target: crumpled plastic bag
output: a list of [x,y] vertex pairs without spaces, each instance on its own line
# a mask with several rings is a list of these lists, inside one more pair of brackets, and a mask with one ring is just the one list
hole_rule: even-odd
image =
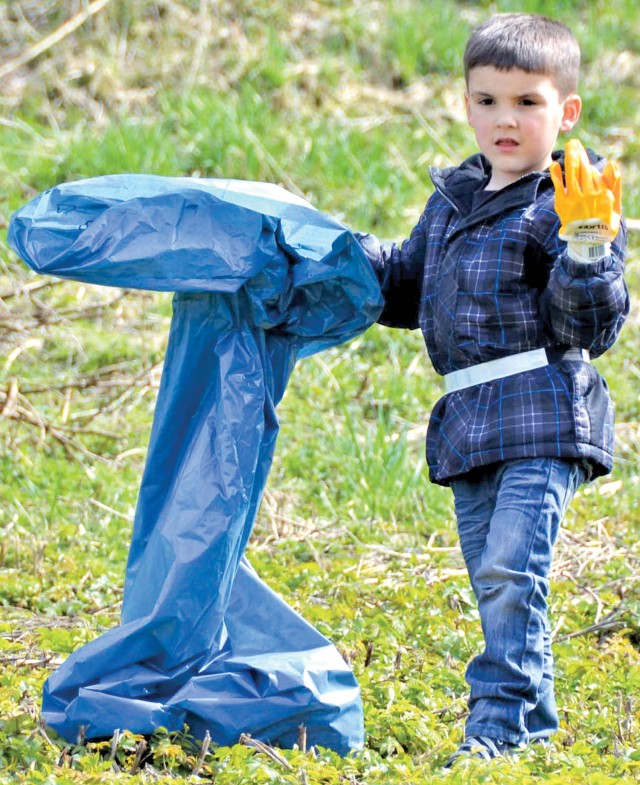
[[281,188],[266,183],[115,174],[61,185],[38,196],[11,217],[9,244],[35,271],[96,284],[176,292],[168,347],[136,513],[127,569],[121,624],[73,653],[46,681],[43,697],[43,719],[64,737],[74,741],[82,726],[87,739],[109,737],[117,727],[148,735],[159,726],[178,731],[186,723],[197,738],[209,731],[214,743],[236,744],[242,734],[285,747],[295,744],[301,724],[306,728],[308,743],[332,748],[341,754],[362,747],[364,738],[362,707],[357,680],[335,647],[263,583],[243,556],[269,473],[279,425],[275,411],[297,359],[357,336],[377,318],[383,304],[378,284],[356,240],[342,225]]

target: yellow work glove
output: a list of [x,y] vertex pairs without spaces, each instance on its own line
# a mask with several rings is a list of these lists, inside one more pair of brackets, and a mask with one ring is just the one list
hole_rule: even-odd
[[609,253],[610,243],[618,232],[621,218],[621,177],[619,169],[615,163],[609,161],[601,174],[590,162],[586,152],[579,140],[571,139],[565,147],[564,180],[561,165],[557,162],[551,163],[550,172],[555,190],[555,209],[561,221],[559,236],[568,243],[568,253],[574,260],[586,262],[600,259]]

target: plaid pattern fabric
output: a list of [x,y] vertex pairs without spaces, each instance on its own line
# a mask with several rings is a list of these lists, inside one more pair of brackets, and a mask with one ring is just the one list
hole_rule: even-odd
[[[387,302],[380,321],[392,327],[421,327],[433,366],[440,374],[539,347],[574,347],[587,349],[596,358],[614,343],[630,307],[624,279],[625,228],[621,229],[607,257],[595,263],[576,263],[566,255],[566,244],[558,238],[559,220],[553,208],[553,188],[548,173],[533,173],[497,192],[482,192],[489,176],[489,163],[477,154],[458,167],[431,171],[436,190],[407,242],[380,246],[371,236],[359,238],[377,273]],[[429,421],[427,455],[431,480],[442,484],[477,467],[515,458],[556,457],[588,460],[594,477],[611,470],[613,449],[613,408],[605,381],[592,365],[579,361],[563,362],[447,394],[437,402]]]

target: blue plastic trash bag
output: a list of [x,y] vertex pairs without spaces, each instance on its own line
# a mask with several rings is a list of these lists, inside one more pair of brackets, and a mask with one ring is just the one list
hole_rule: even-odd
[[297,359],[342,342],[365,330],[378,316],[382,303],[378,284],[357,242],[343,226],[277,186],[249,182],[115,175],[61,185],[38,196],[12,217],[8,242],[35,271],[92,283],[176,292],[170,336],[136,513],[126,577],[121,624],[75,652],[46,682],[43,697],[44,720],[66,738],[74,741],[82,725],[87,738],[109,737],[117,727],[148,735],[159,725],[175,731],[186,723],[197,738],[208,730],[218,744],[236,744],[241,733],[285,747],[297,742],[299,725],[305,725],[309,744],[326,746],[343,754],[363,746],[363,715],[357,680],[334,646],[264,584],[243,556],[269,472],[278,428],[275,410]]

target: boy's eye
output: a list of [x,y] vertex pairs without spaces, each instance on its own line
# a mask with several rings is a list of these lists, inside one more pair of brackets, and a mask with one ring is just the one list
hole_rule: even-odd
[[493,99],[486,97],[478,100],[478,104],[481,105],[486,106],[494,104]]
[[521,100],[521,104],[525,106],[532,106],[536,105],[536,101],[532,99],[526,99],[526,98]]

